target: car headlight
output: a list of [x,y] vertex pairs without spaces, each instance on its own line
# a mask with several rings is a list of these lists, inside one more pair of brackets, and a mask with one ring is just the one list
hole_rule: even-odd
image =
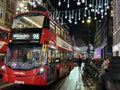
[[44,72],[44,68],[42,66],[39,70],[39,74],[42,74]]

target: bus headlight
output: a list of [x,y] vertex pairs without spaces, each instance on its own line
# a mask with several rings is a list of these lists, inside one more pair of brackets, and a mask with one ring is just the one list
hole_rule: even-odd
[[4,64],[1,68],[2,71],[5,71],[5,67]]
[[44,72],[44,68],[42,66],[39,71],[39,74],[42,74]]

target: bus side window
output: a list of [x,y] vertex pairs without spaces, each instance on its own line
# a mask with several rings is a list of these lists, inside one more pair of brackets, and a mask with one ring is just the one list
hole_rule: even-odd
[[51,52],[51,50],[48,50],[47,54],[48,53],[47,61],[49,65],[52,61],[51,59],[52,59],[51,55],[52,57]]
[[61,37],[63,40],[63,31],[61,29]]
[[56,28],[56,32],[57,36],[61,37],[60,36],[60,29],[57,25]]
[[50,20],[50,29],[54,34],[55,32],[55,26]]
[[59,50],[55,50],[55,58],[54,62],[56,63],[60,63],[60,51]]

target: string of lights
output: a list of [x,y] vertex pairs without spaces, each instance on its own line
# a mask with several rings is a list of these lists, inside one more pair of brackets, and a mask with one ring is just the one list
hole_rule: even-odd
[[[58,6],[61,7],[62,7],[62,3],[64,5],[66,5],[67,9],[68,10],[60,11],[52,12],[52,16],[54,17],[54,15],[57,16],[57,19],[61,18],[61,16],[64,16],[64,19],[68,19],[69,24],[70,23],[74,22],[74,24],[77,24],[78,21],[82,21],[80,22],[84,23],[86,19],[92,19],[102,21],[100,20],[104,18],[104,15],[105,17],[108,13],[109,5],[109,0],[72,0],[72,4],[70,1],[71,0],[58,0]],[[69,9],[75,2],[76,6],[81,7],[78,9],[74,9],[70,10],[72,9],[69,10]],[[58,15],[55,15],[56,14]]]
[[[72,23],[77,24],[80,20],[83,24],[84,23],[86,19],[90,19],[99,20],[103,19],[105,15],[106,17],[107,13],[107,12],[109,8],[109,0],[57,0],[58,2],[58,8],[64,6],[62,5],[66,5],[67,9],[65,10],[59,10],[55,9],[54,11],[49,11],[52,13],[50,14],[53,19],[55,19],[63,24],[64,19],[65,20],[68,20],[69,23]],[[43,2],[45,2],[45,0],[25,0],[23,1],[28,1],[27,4],[28,2],[31,6],[36,7],[38,5],[43,5]],[[76,4],[76,8],[77,6],[80,8],[74,9],[68,9],[72,7],[72,4]],[[47,2],[48,4],[48,0],[46,0]],[[26,10],[27,12],[27,9]]]

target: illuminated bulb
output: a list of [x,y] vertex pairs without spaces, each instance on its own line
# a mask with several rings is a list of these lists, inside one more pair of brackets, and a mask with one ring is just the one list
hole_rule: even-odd
[[24,8],[27,9],[27,7]]
[[32,2],[32,6],[36,5],[36,3],[34,2]]
[[100,17],[103,18],[103,15]]
[[90,15],[88,18],[89,19],[91,19]]
[[108,9],[109,9],[109,6],[105,7]]
[[21,9],[21,12],[23,12],[23,9]]
[[67,16],[65,16],[65,19],[67,19]]
[[92,4],[89,4],[89,7],[92,7]]
[[73,19],[75,17],[72,16],[71,18]]
[[17,10],[16,14],[20,13],[18,12]]
[[85,3],[85,0],[82,0],[82,3]]
[[36,5],[33,5],[33,7],[36,7]]
[[67,7],[68,9],[70,6],[68,2]]
[[78,20],[82,19],[80,18],[79,16]]
[[32,7],[32,2],[30,1],[29,2],[29,3]]
[[101,20],[98,21],[101,22]]
[[98,19],[96,18],[98,17],[94,17],[94,20]]
[[58,20],[59,18],[60,17],[55,18]]
[[105,7],[107,4],[108,3],[104,3]]
[[102,10],[101,8],[101,12],[104,12],[103,8]]
[[84,18],[85,17],[88,15],[84,14]]
[[75,21],[74,24],[77,24],[77,21]]
[[104,15],[107,15],[107,12],[105,12]]
[[18,11],[21,9],[19,8],[15,9]]
[[100,8],[103,6],[99,5],[99,9]]
[[87,21],[88,24],[91,23],[91,19],[88,18]]
[[60,24],[63,25],[63,22]]
[[83,23],[86,21],[82,20],[82,24]]
[[60,0],[58,3],[59,7],[61,4]]
[[94,9],[91,9],[91,12],[94,12]]
[[96,12],[98,12],[97,8],[95,11]]
[[69,21],[68,19],[69,23],[73,23],[72,22],[69,18]]
[[98,14],[100,14],[99,10],[97,13]]
[[40,0],[38,3],[39,4],[41,4]]
[[80,5],[81,4],[79,0],[78,0],[77,5]]
[[85,10],[88,10],[88,7],[85,7]]

